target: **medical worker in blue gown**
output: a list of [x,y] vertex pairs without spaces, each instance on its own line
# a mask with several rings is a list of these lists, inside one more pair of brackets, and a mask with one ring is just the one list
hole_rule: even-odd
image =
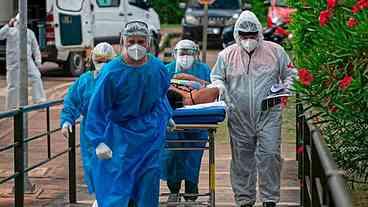
[[93,49],[92,53],[92,57],[93,65],[95,69],[93,71],[89,71],[80,76],[75,82],[69,89],[67,94],[64,98],[64,107],[61,112],[61,119],[62,133],[67,139],[72,129],[72,125],[74,125],[76,120],[81,116],[83,117],[81,123],[80,135],[81,151],[84,174],[84,182],[87,184],[89,193],[93,193],[94,191],[91,174],[91,158],[95,151],[91,147],[91,145],[86,137],[85,128],[85,122],[84,120],[86,116],[90,98],[94,90],[95,84],[96,79],[100,71],[104,64],[112,59],[115,55],[113,48],[110,44],[106,43],[100,43]]
[[166,96],[169,85],[169,77],[164,65],[160,60],[148,54],[150,38],[148,26],[144,22],[132,21],[126,24],[121,34],[122,56],[114,59],[107,64],[97,82],[95,91],[90,102],[86,126],[87,136],[95,149],[95,154],[92,159],[93,168],[92,173],[94,186],[99,207],[125,207],[129,206],[146,207],[159,207],[160,173],[160,156],[164,146],[166,127],[171,114],[171,108]]
[[[163,158],[163,174],[162,179],[166,180],[170,193],[168,200],[168,202],[179,202],[180,198],[178,194],[180,190],[182,180],[185,180],[185,194],[198,194],[198,184],[200,167],[203,151],[173,151],[165,150]],[[204,86],[210,81],[210,69],[208,65],[201,62],[198,57],[199,55],[199,48],[192,40],[180,40],[174,48],[174,54],[175,60],[166,66],[170,75],[170,78],[186,79],[189,75],[190,79],[199,82]],[[196,132],[187,133],[179,132],[168,132],[167,139],[182,140],[208,140],[208,133],[203,131],[198,131]],[[187,147],[200,147],[204,144],[197,144],[191,143],[181,144],[175,143],[177,144],[170,144],[169,147],[183,147],[184,145]],[[196,200],[197,196],[183,196],[188,201],[192,201]]]

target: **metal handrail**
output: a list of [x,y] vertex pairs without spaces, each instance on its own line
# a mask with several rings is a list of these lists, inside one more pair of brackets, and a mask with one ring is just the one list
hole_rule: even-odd
[[[51,107],[63,104],[63,100],[56,100],[54,101],[46,102],[41,104],[31,105],[5,112],[0,112],[0,119],[13,118],[14,126],[14,142],[7,146],[0,148],[0,153],[10,149],[14,149],[14,174],[0,180],[0,185],[13,179],[15,184],[15,206],[24,206],[24,194],[25,188],[24,183],[25,179],[24,174],[41,166],[67,153],[68,153],[69,167],[69,203],[76,203],[77,199],[76,192],[76,146],[76,131],[74,125],[71,133],[70,131],[68,142],[68,148],[62,152],[52,155],[51,150],[51,135],[60,130],[60,128],[52,129],[50,127],[50,109]],[[47,137],[47,143],[48,155],[46,159],[25,169],[24,162],[24,158],[25,150],[24,145],[28,142],[46,137]],[[42,110],[46,109],[47,128],[46,132],[38,134],[32,137],[25,137],[24,134],[23,129],[25,114],[38,110]]]
[[301,199],[300,204],[304,207],[351,207],[352,205],[351,194],[342,173],[339,170],[327,146],[323,140],[320,129],[315,126],[309,121],[308,122],[305,114],[304,114],[302,105],[297,103],[297,115],[296,119],[297,133],[297,157],[299,169],[298,174],[301,181],[301,193],[300,195]]

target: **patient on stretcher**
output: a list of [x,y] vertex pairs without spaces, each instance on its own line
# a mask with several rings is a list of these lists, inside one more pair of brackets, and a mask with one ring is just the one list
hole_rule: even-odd
[[171,105],[174,109],[189,105],[193,105],[207,103],[215,102],[219,95],[219,92],[217,88],[206,88],[207,82],[200,79],[191,75],[185,74],[180,74],[180,76],[175,76],[175,79],[171,79],[171,85],[168,92],[168,98]]

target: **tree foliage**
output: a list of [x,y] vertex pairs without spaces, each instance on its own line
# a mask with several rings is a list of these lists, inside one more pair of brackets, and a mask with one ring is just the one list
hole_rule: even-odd
[[152,1],[153,7],[159,15],[161,23],[166,24],[179,24],[184,14],[184,10],[179,8],[179,3],[181,2],[185,2],[187,1],[179,0],[154,0]]
[[368,177],[368,0],[289,0],[289,5],[299,10],[294,14],[290,28],[293,34],[293,53],[297,67],[299,68],[299,80],[295,85],[296,91],[301,94],[300,100],[308,110],[318,113],[316,117],[321,121],[321,128],[328,144],[339,166],[346,171],[351,178],[366,182]]

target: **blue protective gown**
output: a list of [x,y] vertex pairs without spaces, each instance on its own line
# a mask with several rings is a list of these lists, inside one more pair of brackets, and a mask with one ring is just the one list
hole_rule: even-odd
[[85,119],[87,112],[90,98],[91,98],[95,85],[95,80],[93,72],[89,71],[81,75],[80,78],[75,81],[73,85],[69,88],[68,92],[64,98],[64,107],[61,112],[61,127],[66,122],[73,124],[75,124],[75,122],[81,115],[82,117],[80,128],[80,148],[82,157],[82,161],[84,173],[84,182],[87,184],[89,193],[93,193],[94,191],[91,174],[91,158],[94,152],[91,145],[90,141],[86,138],[85,125]]
[[99,207],[127,207],[129,200],[133,200],[138,207],[155,207],[159,205],[160,171],[160,157],[165,141],[166,126],[171,115],[172,110],[166,96],[169,85],[169,79],[168,74],[162,62],[157,58],[150,56],[148,62],[140,67],[133,67],[124,63],[121,58],[116,58],[107,64],[98,79],[95,91],[90,102],[86,126],[87,135],[95,149],[99,143],[105,143],[112,151],[112,158],[108,160],[101,160],[94,154],[92,159],[93,169],[92,174],[96,192],[96,196]]
[[[173,151],[165,150],[163,154],[162,171],[162,179],[166,180],[173,183],[177,183],[183,180],[189,181],[193,183],[197,184],[199,179],[199,174],[203,152],[204,151]],[[192,75],[200,79],[210,82],[210,70],[209,66],[198,61],[196,61],[190,69],[181,71],[176,71],[176,61],[174,61],[166,66],[171,79],[177,73],[184,73]],[[167,132],[167,139],[178,140],[208,140],[208,132],[196,130],[192,132],[187,133],[179,132]],[[202,143],[174,143],[176,144],[170,143],[167,147],[202,147],[205,145]]]

